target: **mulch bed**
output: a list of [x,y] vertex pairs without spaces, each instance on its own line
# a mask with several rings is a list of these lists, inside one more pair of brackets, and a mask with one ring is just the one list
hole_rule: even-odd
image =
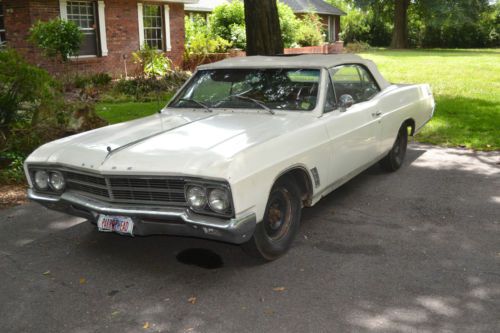
[[3,209],[9,208],[28,202],[26,195],[26,185],[0,185],[0,210]]

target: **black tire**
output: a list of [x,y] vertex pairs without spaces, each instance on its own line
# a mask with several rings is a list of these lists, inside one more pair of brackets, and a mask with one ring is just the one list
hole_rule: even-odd
[[263,221],[257,224],[253,237],[247,242],[242,245],[243,250],[250,255],[266,261],[271,261],[276,259],[287,252],[291,245],[299,229],[302,208],[299,189],[295,182],[287,178],[283,178],[275,183],[270,193]]
[[406,154],[408,139],[408,128],[404,123],[400,129],[399,129],[397,137],[391,150],[380,162],[381,167],[385,170],[391,172],[397,171],[402,165],[404,161]]

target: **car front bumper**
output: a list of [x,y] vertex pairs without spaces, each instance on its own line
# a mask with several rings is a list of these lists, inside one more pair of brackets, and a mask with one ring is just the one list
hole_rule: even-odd
[[252,237],[256,224],[256,217],[254,213],[250,213],[238,218],[227,219],[197,214],[184,207],[125,206],[101,201],[74,193],[64,193],[60,196],[54,196],[43,194],[39,194],[30,189],[28,189],[28,198],[43,205],[48,208],[68,214],[85,218],[95,224],[100,214],[126,216],[131,217],[134,222],[133,234],[142,236],[164,234],[168,235],[189,236],[217,240],[237,244],[244,243]]

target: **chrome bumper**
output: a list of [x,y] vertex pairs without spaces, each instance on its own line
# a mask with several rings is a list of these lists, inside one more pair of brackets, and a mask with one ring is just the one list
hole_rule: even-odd
[[72,193],[65,193],[60,196],[53,196],[35,193],[32,189],[28,189],[28,198],[43,205],[48,208],[68,214],[85,218],[95,224],[100,214],[128,216],[134,220],[134,235],[151,235],[162,234],[197,237],[218,240],[238,244],[244,243],[252,237],[256,224],[256,215],[252,213],[239,218],[226,219],[193,213],[189,209],[182,207],[125,206],[101,201]]

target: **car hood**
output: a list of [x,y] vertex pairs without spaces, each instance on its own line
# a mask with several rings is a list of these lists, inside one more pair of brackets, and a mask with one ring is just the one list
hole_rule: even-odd
[[58,164],[96,171],[107,174],[118,173],[141,173],[150,175],[159,174],[176,174],[206,176],[221,178],[226,178],[227,165],[239,154],[251,147],[275,138],[304,125],[304,120],[313,118],[307,114],[272,114],[252,112],[234,112],[208,113],[200,111],[177,111],[167,108],[162,113],[134,121],[114,125],[69,137],[42,146],[29,157],[27,163],[43,163]]

